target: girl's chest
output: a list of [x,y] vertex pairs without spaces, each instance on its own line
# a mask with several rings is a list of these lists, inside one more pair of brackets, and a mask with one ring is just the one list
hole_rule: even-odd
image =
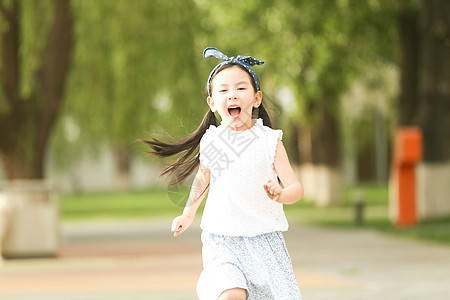
[[215,140],[207,150],[205,151],[210,159],[210,168],[212,176],[220,176],[231,173],[232,176],[247,175],[247,173],[255,172],[259,169],[263,167],[268,163],[268,159],[265,140],[263,136],[259,136],[255,134],[237,135],[228,135],[224,134]]

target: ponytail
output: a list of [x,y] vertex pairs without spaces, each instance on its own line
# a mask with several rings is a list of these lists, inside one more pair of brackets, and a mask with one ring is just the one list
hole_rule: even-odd
[[154,138],[151,140],[139,140],[150,146],[153,151],[148,152],[162,158],[169,157],[178,154],[182,155],[174,162],[170,164],[161,172],[161,176],[165,175],[169,176],[173,175],[178,170],[180,172],[173,177],[169,184],[172,185],[176,184],[187,178],[197,167],[200,161],[198,148],[201,139],[210,125],[218,126],[218,121],[214,114],[210,109],[208,111],[196,131],[187,137],[173,143],[166,143]]
[[262,102],[258,108],[258,118],[261,118],[263,121],[263,125],[267,126],[271,128],[272,128],[272,124],[269,116],[268,113],[264,107]]

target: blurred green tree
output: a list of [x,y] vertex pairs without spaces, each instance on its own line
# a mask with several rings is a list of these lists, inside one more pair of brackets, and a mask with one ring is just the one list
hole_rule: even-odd
[[44,178],[44,158],[46,154],[48,141],[57,118],[64,98],[65,84],[71,60],[71,53],[73,42],[73,20],[70,0],[40,1],[0,0],[0,48],[1,54],[0,77],[0,158],[7,179],[28,178]]
[[93,150],[99,146],[107,144],[113,148],[116,154],[118,171],[126,176],[130,167],[130,159],[136,138],[148,138],[149,133],[146,129],[153,130],[152,134],[156,134],[156,128],[171,128],[170,132],[175,135],[181,135],[193,128],[207,108],[197,104],[202,94],[201,86],[205,83],[199,79],[198,63],[201,50],[196,51],[195,40],[195,33],[199,31],[196,14],[196,5],[191,1],[110,1],[106,0],[94,1],[81,1],[74,1],[77,45],[75,51],[75,57],[68,88],[68,98],[57,134],[53,142],[54,155],[59,164],[66,167],[85,149]]

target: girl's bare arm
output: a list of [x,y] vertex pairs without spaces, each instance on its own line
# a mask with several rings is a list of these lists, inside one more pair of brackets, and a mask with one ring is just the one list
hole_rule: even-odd
[[193,182],[188,200],[184,209],[183,214],[177,217],[173,221],[171,231],[174,232],[174,236],[177,236],[185,231],[192,223],[194,219],[196,212],[202,201],[208,192],[209,188],[210,176],[209,169],[204,170],[204,169],[199,168]]
[[278,142],[274,162],[274,168],[284,187],[283,189],[278,183],[268,179],[264,185],[264,188],[268,197],[275,201],[285,204],[292,204],[302,199],[304,191],[302,186],[291,166],[284,146],[279,139]]

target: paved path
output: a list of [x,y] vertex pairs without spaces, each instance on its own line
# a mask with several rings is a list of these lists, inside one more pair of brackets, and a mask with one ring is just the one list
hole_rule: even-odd
[[[154,220],[150,221],[63,223],[62,234],[61,256],[55,259],[6,260],[0,271],[0,299],[10,300],[37,299],[55,300],[66,299],[100,300],[153,299],[158,300],[195,299],[195,287],[201,268],[201,256],[200,231],[197,223],[181,236],[174,239],[169,231],[170,220]],[[297,278],[300,283],[304,300],[317,299],[331,299],[360,300],[368,299],[399,300],[429,299],[438,300],[450,299],[450,247],[388,237],[369,230],[340,230],[319,228],[293,224],[285,235]]]

